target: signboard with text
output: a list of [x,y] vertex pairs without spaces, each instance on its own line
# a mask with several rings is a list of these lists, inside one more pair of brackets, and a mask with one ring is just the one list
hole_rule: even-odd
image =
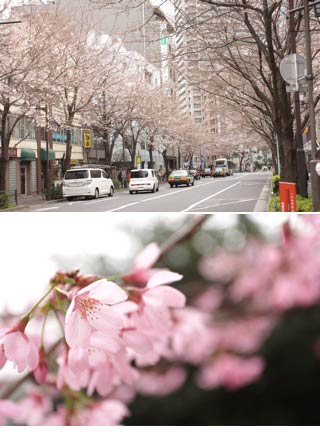
[[83,138],[84,148],[87,149],[91,149],[92,147],[91,134],[91,130],[89,129],[85,129],[83,132]]
[[[11,158],[16,158],[17,156],[17,149],[15,148],[8,148],[8,157]],[[2,158],[2,149],[0,146],[0,158]]]
[[296,197],[296,184],[294,183],[282,182],[279,183],[280,201],[280,211],[283,212],[296,212],[297,208]]

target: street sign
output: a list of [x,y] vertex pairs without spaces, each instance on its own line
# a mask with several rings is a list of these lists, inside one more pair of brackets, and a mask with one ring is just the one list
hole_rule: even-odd
[[294,183],[282,182],[279,183],[280,201],[280,211],[283,212],[296,212],[297,207],[296,198],[296,184]]
[[92,148],[91,135],[91,130],[89,129],[87,129],[83,131],[83,136],[84,148],[86,149],[90,149]]
[[137,167],[139,165],[141,165],[142,159],[141,161],[141,156],[137,155],[139,156],[136,156],[136,163]]
[[317,163],[315,168],[318,176],[320,176],[320,162]]
[[298,54],[292,54],[285,56],[282,60],[280,64],[280,72],[283,79],[289,84],[290,88],[294,91],[299,91],[299,82],[303,80],[306,74],[306,63],[304,57]]

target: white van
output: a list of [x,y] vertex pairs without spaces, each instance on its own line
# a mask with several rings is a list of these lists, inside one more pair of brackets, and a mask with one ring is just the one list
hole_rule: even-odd
[[129,191],[130,195],[134,192],[138,193],[140,191],[148,191],[152,192],[159,191],[159,181],[153,169],[137,169],[135,170],[131,170],[130,174]]
[[103,195],[113,196],[114,192],[114,185],[110,175],[107,172],[100,168],[94,168],[78,167],[66,171],[62,185],[63,197],[69,200],[79,197],[91,197],[96,199]]

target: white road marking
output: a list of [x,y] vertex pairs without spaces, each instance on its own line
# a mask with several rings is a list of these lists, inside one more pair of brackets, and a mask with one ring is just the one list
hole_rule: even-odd
[[96,204],[104,202],[108,200],[108,201],[119,198],[119,197],[112,196],[114,197],[109,197],[102,199],[95,200],[95,199],[90,201],[90,202],[81,203],[81,205],[86,205],[84,206],[89,205]]
[[138,204],[163,198],[179,193],[186,192],[194,189],[200,187],[206,186],[211,184],[215,184],[221,182],[225,182],[225,180],[218,180],[207,182],[206,183],[199,185],[189,187],[173,192],[168,193],[143,200],[136,202],[127,204],[115,209],[109,210],[105,212],[115,212],[119,210],[122,210],[128,207]]
[[184,210],[181,211],[183,212],[187,212],[191,210],[195,207],[196,207],[200,204],[218,195],[219,195],[224,192],[242,183],[240,182],[238,182],[234,184],[212,195],[201,200],[196,203],[193,204]]
[[36,210],[34,211],[40,212],[44,212],[58,209],[61,207],[50,207],[48,208]]
[[114,209],[106,211],[107,212],[113,212],[129,207],[137,204],[140,202],[134,202],[129,204],[123,205],[123,206],[116,209]]
[[226,206],[229,205],[243,203],[253,201],[257,201],[255,200],[257,199],[236,200],[238,201],[224,202],[225,203],[221,202],[226,200],[221,199],[223,200],[220,200],[220,203],[206,206],[207,207],[198,207],[197,210],[203,210],[214,207]]

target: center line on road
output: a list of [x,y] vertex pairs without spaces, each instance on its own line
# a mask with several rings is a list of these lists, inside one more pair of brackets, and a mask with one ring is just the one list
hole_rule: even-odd
[[187,212],[189,211],[198,205],[218,195],[219,195],[224,192],[242,183],[240,181],[236,183],[214,194],[201,200],[196,203],[193,204],[186,209],[181,212]]

